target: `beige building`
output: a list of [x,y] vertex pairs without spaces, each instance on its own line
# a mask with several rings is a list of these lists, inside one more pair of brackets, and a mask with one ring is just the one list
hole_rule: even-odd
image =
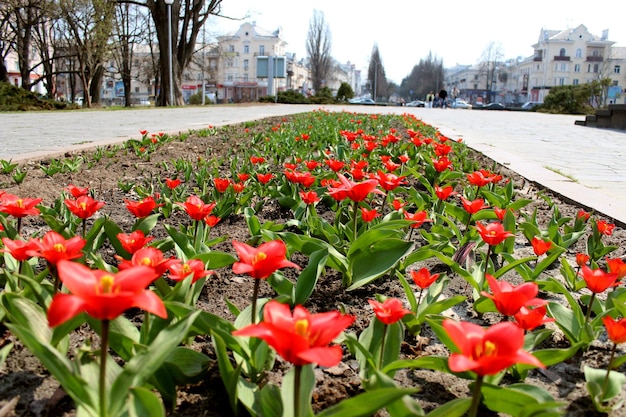
[[474,103],[495,101],[510,105],[520,104],[528,101],[543,102],[551,87],[565,85],[577,85],[607,78],[613,80],[608,92],[608,103],[626,103],[623,91],[626,81],[626,48],[614,47],[615,42],[608,39],[608,31],[604,31],[601,36],[591,34],[583,24],[577,27],[561,30],[550,30],[542,29],[537,42],[532,45],[535,52],[532,56],[496,63],[495,71],[490,72],[491,82],[487,83],[487,72],[484,65],[460,66],[446,70],[445,87],[451,91],[458,91],[458,96]]

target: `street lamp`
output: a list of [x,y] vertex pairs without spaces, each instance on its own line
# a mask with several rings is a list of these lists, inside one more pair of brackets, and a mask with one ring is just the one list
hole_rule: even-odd
[[167,6],[168,14],[168,50],[169,84],[169,101],[170,105],[174,105],[173,82],[173,74],[172,51],[172,14],[171,7],[174,1],[175,0],[164,0]]

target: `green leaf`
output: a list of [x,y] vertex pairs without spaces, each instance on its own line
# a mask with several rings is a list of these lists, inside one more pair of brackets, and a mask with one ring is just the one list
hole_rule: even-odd
[[370,416],[380,409],[390,404],[406,395],[410,395],[415,393],[419,390],[415,389],[381,388],[363,393],[349,399],[343,401],[319,413],[316,417],[365,417]]
[[438,407],[434,410],[427,414],[427,417],[460,417],[465,415],[471,406],[472,398],[460,398],[458,399],[452,400]]
[[[508,387],[501,387],[489,384],[484,384],[481,388],[484,403],[490,410],[507,414],[514,417],[521,417],[527,414],[525,409],[531,406],[536,410],[541,410],[541,413],[537,412],[532,415],[543,416],[554,415],[563,404],[555,402],[552,398],[549,393],[539,387],[526,384],[515,384]],[[538,407],[539,403],[542,406]]]
[[155,213],[143,218],[138,220],[132,227],[132,231],[141,230],[145,235],[149,235],[156,225],[158,220],[161,215],[160,213]]
[[588,366],[584,366],[583,369],[588,390],[595,404],[601,404],[607,402],[616,397],[621,393],[622,388],[626,382],[626,377],[623,373],[616,371],[610,371],[605,393],[603,390],[604,385],[607,374],[607,370],[592,368]]
[[129,417],[143,417],[147,416],[154,417],[165,416],[165,411],[162,403],[156,394],[150,390],[142,387],[132,387],[130,393],[130,400],[128,404]]
[[178,249],[184,254],[187,259],[193,258],[196,254],[193,244],[192,239],[186,234],[179,232],[175,227],[165,224],[164,223],[164,228],[175,243]]
[[209,269],[216,269],[224,267],[229,266],[238,260],[236,257],[229,253],[218,251],[211,250],[210,252],[202,253],[194,256],[195,259],[199,259],[205,263]]
[[[348,290],[353,290],[369,283],[388,272],[405,256],[412,250],[414,243],[395,238],[381,238],[378,240],[371,241],[367,240],[369,244],[364,247],[362,243],[358,245],[361,249],[354,250],[351,248],[348,255],[350,283]],[[358,237],[357,242],[369,233],[369,231]],[[379,234],[367,235],[368,237],[380,236]]]
[[[385,406],[387,411],[391,417],[423,416],[424,412],[416,400],[408,395],[406,395],[401,398]],[[377,389],[392,388],[397,388],[393,378],[376,370],[366,384],[366,390],[369,391]]]
[[302,270],[298,277],[295,288],[294,304],[304,304],[309,298],[313,292],[319,278],[324,272],[326,263],[329,256],[327,249],[321,249],[314,252],[310,255],[307,267]]
[[[311,401],[315,384],[315,377],[312,365],[305,365],[300,367],[300,389],[298,393],[294,392],[294,388],[297,384],[295,379],[297,376],[297,367],[293,366],[284,377],[281,386],[281,395],[283,407],[283,413],[282,417],[313,417],[314,415],[311,405]],[[297,413],[295,411],[295,396],[299,395],[299,409]]]

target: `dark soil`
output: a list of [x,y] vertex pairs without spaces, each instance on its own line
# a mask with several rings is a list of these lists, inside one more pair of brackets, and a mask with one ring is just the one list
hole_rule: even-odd
[[[43,204],[51,204],[69,183],[94,190],[96,198],[107,202],[101,212],[109,216],[123,229],[128,230],[134,221],[124,206],[124,199],[132,199],[137,196],[121,192],[118,186],[120,180],[146,184],[151,179],[171,176],[162,163],[178,159],[193,160],[210,148],[212,157],[224,154],[226,147],[245,146],[244,139],[257,130],[266,130],[283,119],[268,119],[253,125],[240,125],[221,128],[216,135],[203,137],[192,133],[184,142],[171,142],[152,155],[150,160],[140,159],[132,153],[118,152],[113,160],[104,160],[89,168],[85,164],[76,172],[47,177],[39,167],[50,163],[45,160],[31,160],[22,168],[29,171],[22,185],[15,185],[9,175],[0,175],[0,189],[25,197],[43,197]],[[0,416],[74,416],[73,404],[54,379],[5,327],[0,325],[0,347],[14,341],[14,348],[0,372]],[[606,368],[611,346],[606,340],[597,340],[588,350],[566,362],[542,371],[532,370],[525,382],[547,389],[557,400],[565,403],[564,416],[597,416],[586,390],[582,367]],[[405,298],[403,289],[395,278],[384,278],[357,290],[348,292],[342,288],[340,277],[330,273],[322,277],[306,307],[314,311],[329,311],[342,307],[359,319],[347,330],[358,334],[368,325],[372,312],[366,300],[377,294]],[[180,387],[178,406],[171,416],[182,417],[223,417],[233,415],[214,360],[202,380],[192,385]],[[421,389],[415,396],[427,413],[451,399],[470,396],[467,381],[448,374],[426,370],[409,370],[396,374],[397,384]],[[225,298],[242,309],[249,304],[253,286],[251,279],[233,274],[231,268],[223,268],[207,282],[198,305],[202,309],[229,319],[233,318],[226,305]],[[356,360],[347,353],[339,366],[329,369],[316,369],[317,386],[314,396],[314,409],[321,410],[361,391]],[[536,209],[539,223],[546,223],[552,212],[546,200],[538,197],[538,192],[544,192],[565,216],[574,216],[580,207],[566,203],[548,190],[544,190],[504,167],[498,166],[496,170],[515,184],[520,197],[534,200],[522,211],[529,213]],[[407,336],[401,352],[406,358],[415,358],[424,355],[447,355],[448,351],[437,339],[428,326],[424,326],[419,337]],[[233,239],[245,241],[250,235],[242,215],[233,215],[219,223],[212,231],[212,236],[228,235],[229,239],[218,249],[235,253],[229,243]],[[285,221],[291,218],[291,213],[283,210],[276,204],[269,203],[258,216],[263,221]],[[620,247],[611,257],[624,257],[626,231],[617,226],[612,236],[606,236],[605,244]],[[28,217],[24,226],[24,235],[31,234],[47,226],[40,218]],[[215,359],[215,355],[208,337],[197,337],[194,347]],[[542,347],[565,347],[568,343],[560,332],[555,331]],[[465,281],[453,278],[447,291],[452,295],[468,291]],[[462,303],[450,312],[453,317],[467,319],[471,306]],[[501,320],[496,314],[487,314],[480,318],[470,317],[478,323],[489,324]],[[272,378],[277,381],[290,365],[278,360]],[[533,251],[523,237],[518,243],[519,256],[530,255]],[[188,218],[178,211],[167,222],[173,224],[189,222]],[[480,154],[475,154],[480,166],[492,169],[494,162]],[[577,245],[569,249],[567,256],[573,259],[576,252],[584,251],[584,238]],[[271,297],[275,294],[267,283],[262,283],[260,296]],[[66,158],[76,158],[92,151],[67,152]],[[445,270],[442,265],[430,261],[420,266]],[[306,257],[296,256],[293,261],[302,265],[306,264]],[[156,237],[165,237],[165,231],[154,229]],[[559,276],[558,268],[546,271],[550,275]],[[616,411],[615,416],[626,415]],[[483,415],[494,415],[486,411]]]

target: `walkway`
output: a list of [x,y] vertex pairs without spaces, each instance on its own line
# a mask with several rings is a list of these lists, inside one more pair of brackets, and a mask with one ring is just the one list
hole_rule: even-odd
[[[617,224],[626,225],[626,171],[625,156],[626,132],[575,126],[573,121],[581,120],[584,116],[551,115],[527,112],[490,111],[364,106],[324,106],[325,110],[376,113],[411,113],[440,129],[442,133],[454,139],[462,138],[468,145],[527,178],[569,199],[612,218]],[[269,117],[317,110],[320,106],[306,105],[266,105],[255,104],[247,106],[210,106],[203,108],[155,108],[120,111],[90,111],[23,113],[0,113],[0,159],[18,161],[63,152],[69,148],[76,149],[117,142],[140,136],[139,131],[175,133]]]

